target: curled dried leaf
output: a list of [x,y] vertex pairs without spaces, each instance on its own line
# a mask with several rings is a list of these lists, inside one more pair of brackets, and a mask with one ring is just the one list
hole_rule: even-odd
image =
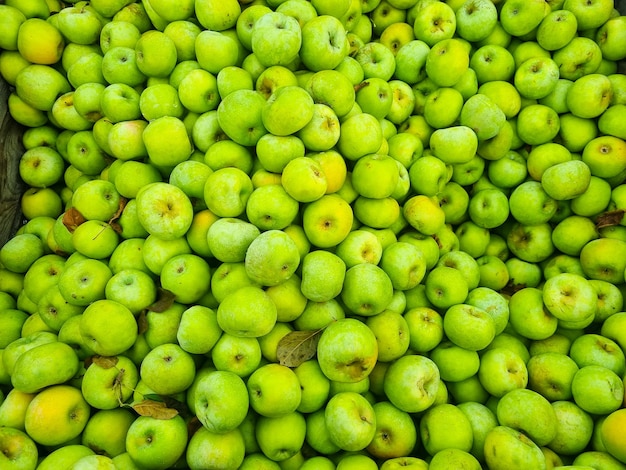
[[158,293],[158,300],[148,307],[148,310],[152,312],[160,313],[164,312],[170,308],[173,304],[175,300],[175,295],[171,292],[165,289],[159,288]]
[[279,342],[277,346],[277,356],[280,364],[289,367],[296,367],[315,356],[320,336],[323,329],[312,331],[293,331],[284,336]]
[[626,210],[622,209],[610,211],[605,212],[597,217],[596,222],[596,228],[599,229],[606,227],[619,225],[624,219],[625,213],[626,215]]
[[130,406],[141,416],[147,416],[163,420],[172,419],[180,413],[176,409],[168,408],[164,402],[147,399],[134,403]]
[[87,220],[84,217],[78,210],[73,207],[71,207],[65,211],[62,221],[64,225],[70,233],[73,233],[76,228]]

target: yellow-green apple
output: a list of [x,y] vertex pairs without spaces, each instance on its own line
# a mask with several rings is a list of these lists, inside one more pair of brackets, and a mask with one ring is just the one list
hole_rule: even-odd
[[191,112],[202,113],[216,109],[219,103],[220,96],[218,90],[218,84],[217,79],[214,74],[202,68],[192,70],[183,77],[178,85],[178,96],[182,105]]
[[549,58],[539,57],[534,57],[525,61],[517,67],[514,77],[514,83],[521,96],[530,100],[544,98],[550,94],[556,87],[559,77],[559,68],[557,63],[553,60]]
[[624,22],[623,16],[617,16],[608,19],[607,21],[598,28],[595,39],[601,49],[603,58],[610,60],[622,60],[624,57],[623,47],[622,46],[624,38],[621,28]]
[[255,188],[248,199],[246,206],[246,215],[249,221],[260,230],[284,229],[291,225],[298,215],[299,207],[298,201],[288,194],[284,187],[280,184],[272,182]]
[[321,70],[313,74],[307,82],[305,88],[311,95],[315,103],[321,103],[330,107],[339,118],[345,115],[352,109],[355,98],[355,93],[353,85],[345,75],[335,70]]
[[91,455],[95,455],[95,452],[88,447],[81,444],[69,444],[57,448],[49,453],[39,461],[38,468],[45,470],[49,470],[67,465],[72,465],[82,458]]
[[70,91],[70,85],[66,77],[56,69],[48,65],[36,64],[30,64],[21,70],[17,75],[15,81],[15,92],[19,98],[27,104],[38,110],[45,111],[51,111],[54,104],[58,97]]
[[305,440],[307,426],[304,416],[298,412],[293,412],[288,414],[276,417],[272,417],[260,416],[256,423],[255,436],[259,447],[263,454],[272,460],[278,462],[286,460],[298,454]]
[[602,444],[605,446],[607,452],[618,460],[623,463],[626,459],[623,449],[623,438],[618,431],[626,416],[623,410],[617,410],[608,415],[606,419],[603,421],[599,431]]
[[327,431],[332,442],[341,449],[349,451],[356,451],[364,449],[373,441],[376,431],[376,415],[372,406],[362,394],[347,391],[338,393],[330,398],[325,407],[324,415]]
[[455,304],[447,309],[443,321],[443,326],[445,334],[454,344],[467,349],[477,351],[483,349],[489,345],[495,336],[495,322],[492,316],[481,308],[468,304]]
[[239,468],[244,460],[246,449],[244,438],[241,430],[237,429],[224,433],[214,433],[203,427],[192,435],[186,450],[185,457],[186,462],[189,468],[197,468],[227,466]]
[[238,17],[242,10],[241,4],[234,0],[230,0],[223,2],[219,2],[216,0],[198,0],[195,4],[195,14],[201,26],[208,30],[223,31],[236,26]]
[[232,37],[222,32],[207,30],[203,30],[197,36],[195,40],[195,56],[201,68],[209,72],[216,76],[222,68],[238,65],[238,42]]
[[539,25],[536,31],[536,42],[544,49],[550,51],[556,51],[566,46],[576,35],[578,27],[578,23],[576,17],[572,11],[564,9],[558,9],[552,11],[546,15]]
[[308,156],[294,157],[285,165],[281,174],[281,184],[287,194],[296,201],[304,203],[312,202],[320,198],[326,194],[328,186],[325,174],[320,164],[315,160]]
[[297,410],[301,402],[302,394],[298,377],[293,370],[283,365],[275,363],[269,363],[260,367],[249,376],[246,383],[251,406],[260,416],[276,417],[288,414]]
[[531,104],[522,108],[517,117],[516,128],[518,137],[525,143],[531,145],[541,145],[549,142],[558,135],[560,128],[560,119],[558,114],[551,108],[545,105],[539,104]]
[[360,263],[349,268],[346,272],[341,298],[347,309],[355,314],[365,316],[370,316],[375,315],[383,311],[391,301],[393,294],[393,285],[391,279],[387,273],[380,267],[370,263]]
[[200,305],[193,305],[183,312],[177,332],[177,340],[181,347],[186,351],[193,354],[206,354],[213,348],[221,336],[222,332],[217,323],[216,312],[211,308]]
[[[545,466],[546,458],[540,447],[524,433],[510,427],[502,425],[498,425],[490,430],[485,437],[484,448],[485,463],[496,470],[503,470],[515,464],[514,462],[524,462],[524,465],[529,465],[537,468],[541,468]],[[506,448],[505,454],[501,451]]]
[[448,38],[440,41],[432,46],[427,56],[425,67],[426,72],[429,78],[438,86],[453,86],[458,83],[463,75],[469,67],[470,58],[467,45],[460,38]]
[[524,337],[534,340],[546,339],[556,332],[558,325],[558,319],[544,308],[542,292],[539,288],[527,287],[516,292],[509,300],[509,320],[515,331]]
[[565,354],[554,351],[548,351],[532,355],[527,364],[528,374],[528,388],[537,392],[552,402],[559,400],[568,400],[572,398],[572,381],[574,376],[579,369],[575,361]]
[[302,260],[302,270],[301,274],[302,280],[300,289],[305,297],[315,302],[323,302],[334,298],[339,295],[343,287],[346,271],[346,263],[339,255],[323,250],[318,250],[308,253]]
[[[20,354],[13,366],[11,377],[11,382],[14,388],[25,393],[35,393],[49,386],[65,383],[76,375],[78,371],[78,357],[72,348],[63,342],[56,341],[39,345]],[[55,366],[51,364],[61,364],[62,366]]]
[[580,258],[584,273],[590,279],[598,279],[603,280],[617,284],[621,283],[624,269],[623,262],[621,254],[626,247],[626,242],[620,239],[614,238],[602,238],[589,241],[582,249],[580,253]]
[[92,9],[73,6],[68,6],[60,10],[56,19],[56,24],[63,37],[69,42],[77,44],[91,44],[99,42],[102,24],[96,12]]
[[0,446],[3,450],[0,462],[7,468],[36,468],[39,454],[37,446],[34,440],[27,435],[24,431],[8,427],[2,427],[0,430]]
[[47,446],[55,446],[70,441],[80,435],[87,423],[91,412],[90,407],[84,399],[79,389],[69,385],[53,385],[38,393],[28,406],[25,417],[25,431],[36,443]]
[[439,158],[447,164],[467,163],[475,156],[478,145],[478,138],[476,134],[469,126],[458,125],[434,130],[429,140],[433,155]]
[[494,81],[507,81],[514,77],[516,70],[515,61],[512,53],[502,46],[495,44],[487,44],[477,49],[470,57],[470,67],[475,73],[475,79],[480,85]]
[[268,286],[276,285],[290,277],[296,270],[300,262],[300,256],[297,246],[291,237],[282,230],[270,230],[263,232],[252,240],[246,251],[244,260],[246,271],[251,280],[261,285]]
[[80,331],[87,345],[98,354],[108,356],[120,354],[124,352],[133,345],[137,337],[137,323],[131,311],[123,305],[112,300],[100,299],[90,304],[83,312],[80,323]]
[[27,17],[20,25],[17,31],[16,46],[20,54],[27,60],[32,63],[49,65],[57,63],[61,58],[65,44],[65,39],[57,27],[44,19],[33,17]]
[[337,145],[340,152],[347,160],[356,160],[365,155],[375,153],[379,150],[383,142],[382,128],[379,120],[373,115],[366,113],[358,113],[349,117],[341,123],[340,132],[340,136]]
[[601,115],[608,107],[610,103],[612,95],[612,86],[610,81],[607,76],[595,73],[590,73],[575,80],[573,84],[568,90],[566,99],[569,110],[573,115],[583,118],[595,118]]
[[6,242],[0,249],[0,261],[5,269],[17,273],[26,273],[32,264],[44,254],[44,246],[41,240],[37,235],[27,233],[23,233],[15,236]]
[[468,284],[463,273],[457,269],[440,264],[427,273],[424,283],[426,295],[429,301],[437,308],[448,308],[456,304],[461,304],[467,297],[469,290]]
[[500,425],[508,426],[524,433],[538,445],[543,446],[549,443],[556,436],[557,428],[557,422],[556,415],[549,401],[544,397],[535,391],[527,389],[515,389],[508,392],[499,399],[497,406],[497,417]]
[[306,236],[311,243],[320,248],[327,248],[335,246],[345,239],[352,227],[354,215],[351,207],[348,202],[343,199],[338,195],[332,194],[328,194],[323,196],[319,199],[307,205],[304,209],[302,223]]
[[[467,452],[471,449],[473,441],[473,433],[471,424],[465,413],[452,404],[448,403],[443,403],[430,408],[425,412],[420,421],[420,434],[425,450],[432,456],[436,455],[441,450],[454,448]],[[454,423],[454,429],[451,428],[451,423]]]
[[424,4],[420,11],[420,14],[416,16],[413,24],[415,37],[431,47],[442,40],[452,38],[456,31],[457,19],[454,10],[445,2],[422,2]]
[[488,393],[497,397],[501,397],[511,390],[519,388],[525,388],[528,383],[528,372],[526,364],[523,358],[517,353],[510,349],[501,347],[499,348],[488,348],[482,355],[478,375],[480,382]]
[[430,359],[434,361],[440,372],[441,379],[447,382],[459,382],[465,380],[474,375],[478,372],[480,358],[477,352],[456,345],[450,341],[443,341],[434,348],[429,354]]

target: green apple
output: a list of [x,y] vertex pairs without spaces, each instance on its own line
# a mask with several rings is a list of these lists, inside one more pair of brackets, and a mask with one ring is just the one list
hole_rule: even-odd
[[165,240],[172,240],[184,235],[189,228],[193,220],[193,210],[190,200],[181,189],[176,186],[163,182],[156,182],[143,187],[136,196],[137,206],[137,215],[141,224],[148,232]]
[[343,382],[358,382],[369,375],[378,355],[377,339],[369,328],[358,320],[345,318],[329,324],[321,334],[317,349],[318,361],[323,373],[331,380]]
[[[113,83],[105,88],[102,92],[100,102],[101,111],[104,118],[113,123],[130,120],[137,120],[141,118],[141,112],[139,104],[140,100],[140,93],[131,86],[124,83]],[[97,141],[107,141],[108,146],[108,136],[106,140],[103,138]],[[102,126],[102,130],[105,130],[104,122],[101,122]]]
[[155,393],[166,395],[174,394],[184,391],[192,384],[196,370],[196,367],[192,356],[181,348],[178,344],[172,343],[165,343],[157,346],[150,350],[141,363],[140,370],[140,376],[142,381]]
[[[300,261],[300,256],[297,246],[291,237],[282,230],[269,230],[262,233],[252,240],[247,249],[245,255],[245,264],[246,272],[253,281],[265,286],[269,286],[276,285],[290,277],[295,271],[299,265]],[[279,252],[282,256],[276,256]]]
[[99,38],[99,43],[102,53],[105,54],[111,48],[120,46],[134,49],[137,41],[140,37],[141,33],[135,24],[127,21],[117,21],[115,22],[110,22],[102,26]]
[[366,449],[368,453],[377,458],[385,459],[385,462],[408,455],[415,447],[417,440],[417,431],[415,423],[411,419],[410,414],[397,408],[388,401],[380,401],[372,405],[376,419],[376,432],[374,437]]
[[261,361],[262,355],[261,349],[257,337],[246,337],[234,336],[224,332],[211,350],[211,357],[216,368],[220,370],[232,372],[241,377],[248,377],[253,371],[257,369]]
[[548,142],[550,143],[541,144],[533,147],[526,158],[527,162],[527,167],[529,176],[536,181],[540,181],[544,171],[549,167],[559,163],[566,162],[572,160],[571,152],[564,146],[555,142]]
[[192,143],[187,132],[183,121],[175,116],[169,116],[165,115],[157,118],[149,122],[145,128],[142,135],[148,156],[153,164],[157,166],[174,166],[179,163],[188,159],[192,152]]
[[572,391],[573,399],[580,408],[589,413],[600,415],[607,415],[620,408],[624,397],[624,387],[623,380],[615,372],[608,368],[598,365],[587,365],[581,367],[576,373],[572,381]]
[[169,259],[163,266],[160,273],[161,287],[167,290],[173,294],[178,302],[185,304],[192,304],[199,301],[209,290],[210,281],[210,265],[201,257],[194,254],[180,254]]
[[262,65],[266,66],[279,65],[287,65],[291,63],[296,59],[302,43],[302,33],[299,22],[294,18],[278,11],[274,11],[265,14],[257,18],[251,32],[251,50],[258,58]]
[[237,336],[250,337],[260,337],[270,332],[276,322],[277,312],[275,304],[264,290],[254,285],[241,287],[226,295],[217,309],[217,318],[219,326],[227,333]]
[[[241,89],[227,95],[218,106],[217,113],[218,122],[224,133],[237,143],[248,146],[256,145],[261,136],[267,133],[262,121],[262,111],[266,104],[266,101],[260,93],[252,90],[245,89]],[[241,120],[245,115],[245,123]]]
[[77,261],[64,269],[58,280],[59,289],[64,299],[70,304],[85,307],[97,300],[104,299],[106,284],[112,276],[112,272],[104,261],[85,258]]
[[396,66],[394,76],[408,84],[413,85],[425,77],[425,70],[424,68],[429,49],[430,49],[427,43],[419,39],[415,39],[400,47],[396,54]]
[[338,296],[342,290],[346,273],[346,263],[339,255],[323,250],[317,250],[309,253],[302,259],[302,278],[301,289],[302,293],[306,298],[316,302],[323,302],[334,298]]
[[347,119],[341,122],[339,139],[336,146],[345,159],[355,161],[366,155],[378,152],[383,142],[382,128],[379,120],[374,116],[368,113],[362,112],[354,115],[348,115]]
[[524,143],[535,146],[547,143],[551,141],[558,135],[560,128],[560,119],[558,114],[550,107],[540,104],[531,104],[522,108],[517,117],[516,125],[517,135]]
[[347,391],[338,393],[330,398],[324,409],[324,417],[330,440],[341,449],[349,451],[356,451],[364,449],[373,441],[376,431],[376,414],[372,406],[362,394]]
[[188,434],[185,420],[178,415],[171,419],[162,420],[147,416],[140,416],[129,427],[126,438],[126,449],[133,462],[138,466],[146,466],[163,469],[170,468],[185,452]]
[[255,431],[255,436],[259,447],[263,454],[272,460],[279,462],[284,461],[298,454],[305,440],[307,428],[305,417],[297,411],[277,417],[269,417],[261,416],[257,419]]
[[494,44],[487,44],[478,48],[470,57],[470,67],[475,73],[475,78],[478,83],[483,85],[492,81],[507,81],[514,77],[516,71],[516,67],[514,57],[505,47]]
[[454,124],[459,117],[462,109],[464,100],[462,94],[454,88],[446,87],[441,87],[426,96],[424,104],[424,116],[429,125],[436,129],[446,128]]
[[93,363],[85,370],[81,384],[81,390],[86,401],[95,408],[103,410],[108,410],[119,409],[122,403],[130,399],[139,380],[139,373],[136,365],[125,355],[115,356],[116,362],[114,367],[107,368],[96,362]]
[[433,361],[425,356],[417,355],[405,355],[391,363],[386,373],[384,383],[384,390],[391,403],[401,410],[411,413],[423,411],[429,408],[435,401],[440,382],[439,370]]
[[558,65],[555,61],[549,58],[539,57],[535,57],[527,60],[518,66],[514,76],[514,83],[521,96],[530,100],[545,98],[555,89],[560,75]]
[[4,466],[9,469],[30,468],[36,468],[39,452],[36,444],[26,433],[21,430],[15,429],[8,427],[2,427],[0,430],[0,445],[3,450],[0,460]]
[[619,410],[612,413],[603,421],[599,431],[601,442],[604,446],[609,454],[613,456],[622,463],[626,460],[622,449],[623,438],[616,432],[620,427],[624,417],[624,412]]
[[612,94],[611,81],[604,75],[591,73],[575,80],[573,84],[567,92],[567,105],[571,113],[582,118],[594,118],[600,116],[609,106]]
[[543,289],[543,293],[544,303],[549,312],[561,321],[570,322],[580,321],[594,315],[597,307],[596,296],[595,292],[589,281],[580,275],[569,273],[561,273],[546,280]]
[[534,441],[537,445],[542,446],[547,445],[556,436],[557,428],[557,422],[556,415],[549,401],[544,397],[535,391],[527,389],[515,389],[508,392],[499,399],[497,406],[497,418],[500,425],[508,426],[522,432]]
[[346,56],[348,52],[348,44],[346,40],[347,33],[345,27],[338,18],[328,15],[318,15],[307,22],[301,29],[301,37],[300,58],[305,67],[314,72],[330,69],[334,69]]
[[308,155],[294,158],[287,163],[283,169],[281,176],[281,184],[285,191],[295,200],[303,203],[312,202],[319,199],[327,192],[328,184],[325,173],[319,163]]
[[120,45],[111,47],[104,53],[102,60],[102,73],[105,80],[110,84],[124,84],[132,87],[140,85],[146,81],[147,77],[139,68],[137,58],[137,54],[134,47],[124,46]]
[[313,202],[308,204],[304,209],[302,216],[302,225],[307,238],[314,245],[320,248],[327,248],[336,246],[345,239],[352,227],[354,217],[352,209],[348,202],[343,199],[338,195],[332,194],[328,194]]
[[555,51],[564,47],[575,37],[578,27],[578,23],[576,17],[572,11],[565,9],[560,9],[552,11],[546,15],[538,27],[536,33],[536,38],[539,45],[546,50],[551,51]]
[[341,292],[341,298],[347,309],[355,314],[365,316],[370,316],[375,315],[383,311],[391,301],[393,294],[393,284],[391,279],[387,273],[380,267],[370,263],[359,263],[349,268],[346,272],[342,291]]
[[623,35],[620,28],[624,21],[624,19],[619,16],[610,18],[598,28],[596,35],[596,39],[601,49],[603,58],[610,60],[616,60],[618,61],[623,59],[623,52],[621,44],[623,43]]
[[614,5],[609,1],[603,0],[586,3],[579,0],[566,0],[563,4],[563,9],[571,11],[576,17],[578,24],[578,29],[582,31],[599,27],[607,21],[611,15]]

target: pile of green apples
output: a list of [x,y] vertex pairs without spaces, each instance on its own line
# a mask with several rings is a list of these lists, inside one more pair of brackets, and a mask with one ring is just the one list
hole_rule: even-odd
[[22,126],[18,173],[25,186],[20,208],[25,222],[0,249],[0,466],[3,470],[116,469],[394,470],[626,469],[626,74],[626,15],[610,0],[93,0],[4,0],[0,5],[0,74],[9,87],[6,105],[12,119]]

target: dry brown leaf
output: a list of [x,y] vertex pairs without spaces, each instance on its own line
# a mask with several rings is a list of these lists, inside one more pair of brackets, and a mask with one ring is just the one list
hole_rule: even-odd
[[108,369],[112,368],[116,366],[119,360],[117,356],[107,356],[95,355],[91,357],[91,362],[95,364],[104,369]]
[[597,217],[596,222],[596,228],[599,229],[606,227],[619,225],[623,221],[626,210],[622,209],[617,210],[609,211],[602,214]]
[[63,223],[70,233],[73,233],[76,228],[80,225],[86,220],[82,214],[76,209],[71,207],[64,212],[63,219],[62,218]]
[[126,198],[120,197],[118,209],[108,222],[114,231],[121,235],[122,231],[122,228],[118,221],[121,216],[123,211],[126,206],[128,201]]
[[137,318],[138,330],[138,334],[140,335],[144,333],[148,330],[148,326],[149,326],[146,314],[146,310],[142,310],[139,314]]
[[147,399],[130,405],[139,415],[152,417],[156,419],[160,419],[164,420],[171,419],[178,415],[178,411],[172,408],[168,408],[164,402]]
[[293,331],[284,336],[279,342],[277,346],[277,356],[280,364],[289,367],[296,367],[315,356],[320,336],[322,329],[312,331]]
[[165,289],[159,288],[158,291],[159,296],[156,302],[149,306],[147,310],[158,313],[161,313],[169,309],[173,304],[175,300],[175,295],[171,292]]

